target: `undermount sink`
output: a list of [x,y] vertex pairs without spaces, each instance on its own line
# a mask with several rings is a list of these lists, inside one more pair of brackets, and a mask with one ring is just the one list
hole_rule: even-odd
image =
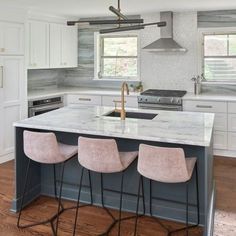
[[[133,112],[132,112],[126,112],[126,118],[142,119],[144,119],[151,120],[155,118],[158,114],[150,113]],[[104,116],[113,117],[120,117],[120,113],[115,111],[113,111],[109,113],[104,115]]]

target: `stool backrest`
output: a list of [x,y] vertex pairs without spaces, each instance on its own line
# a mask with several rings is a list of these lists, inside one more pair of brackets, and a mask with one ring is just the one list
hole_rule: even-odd
[[138,168],[138,172],[142,175],[153,180],[166,183],[175,183],[188,181],[189,177],[186,164],[184,152],[182,148],[170,148],[154,146],[147,145],[141,144],[139,148]]
[[98,139],[82,137],[79,137],[78,142],[78,159],[80,164],[84,167],[90,170],[101,173],[108,173],[117,172],[117,169],[123,169],[123,167],[120,158],[117,145],[115,140],[113,139]]
[[53,133],[46,133],[38,132],[24,131],[24,152],[27,157],[37,162],[42,163],[53,164],[62,162],[64,159],[60,152],[55,134]]

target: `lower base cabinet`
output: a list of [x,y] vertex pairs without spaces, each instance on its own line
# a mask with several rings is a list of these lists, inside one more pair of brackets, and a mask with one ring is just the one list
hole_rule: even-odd
[[228,149],[232,151],[236,151],[236,132],[228,132]]
[[228,145],[227,136],[227,132],[218,131],[214,131],[214,135],[213,140],[214,138],[213,148],[216,149],[227,149]]

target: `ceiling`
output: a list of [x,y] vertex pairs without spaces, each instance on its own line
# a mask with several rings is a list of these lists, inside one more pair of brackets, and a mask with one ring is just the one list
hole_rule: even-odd
[[[117,0],[0,0],[1,6],[8,6],[20,8],[26,8],[30,10],[37,11],[41,11],[56,14],[60,14],[68,16],[88,17],[91,16],[111,15],[108,10],[109,5],[117,6]],[[123,14],[133,14],[148,13],[168,10],[177,11],[184,11],[207,10],[216,10],[220,9],[224,10],[229,9],[236,9],[236,0],[170,0],[121,0],[121,6]]]

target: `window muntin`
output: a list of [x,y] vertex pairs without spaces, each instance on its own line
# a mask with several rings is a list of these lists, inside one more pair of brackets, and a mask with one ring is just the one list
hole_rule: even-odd
[[214,34],[210,35],[204,35],[204,51],[203,64],[204,74],[207,81],[236,81],[236,34]]
[[99,76],[102,80],[104,78],[107,79],[138,79],[138,39],[137,35],[111,35],[109,36],[100,36],[100,71]]

